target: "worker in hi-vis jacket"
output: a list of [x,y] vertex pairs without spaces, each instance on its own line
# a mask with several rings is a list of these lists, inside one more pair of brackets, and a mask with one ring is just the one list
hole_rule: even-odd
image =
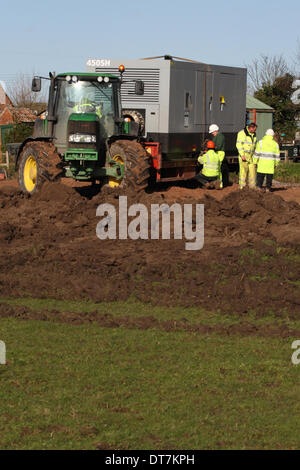
[[219,131],[219,126],[215,124],[211,124],[209,127],[209,133],[213,136],[211,140],[215,143],[215,150],[219,155],[222,162],[220,168],[220,172],[219,176],[220,182],[220,188],[223,188],[224,184],[226,187],[229,183],[229,170],[225,155],[225,138],[223,134]]
[[256,174],[255,165],[253,161],[253,154],[254,154],[257,141],[256,135],[256,131],[257,125],[253,122],[238,133],[237,137],[236,146],[238,150],[239,154],[239,185],[240,189],[246,188],[247,182],[250,188],[255,188],[256,180]]
[[257,164],[257,188],[262,189],[263,181],[266,176],[266,192],[270,192],[272,185],[273,176],[276,168],[280,162],[280,152],[278,143],[274,139],[274,133],[273,129],[268,129],[265,134],[262,140],[257,143],[256,148],[253,159],[254,163]]
[[208,141],[206,144],[207,152],[202,155],[198,156],[198,162],[203,165],[202,171],[196,177],[197,181],[205,188],[211,188],[220,189],[220,181],[219,177],[220,173],[220,169],[222,160],[218,152],[215,151],[215,145],[213,141]]

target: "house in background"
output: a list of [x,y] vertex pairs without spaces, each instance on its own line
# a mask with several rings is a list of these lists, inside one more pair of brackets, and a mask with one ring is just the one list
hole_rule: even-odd
[[13,104],[12,102],[6,93],[3,86],[2,85],[0,81],[0,111],[3,107],[4,106],[13,106]]
[[292,102],[297,105],[299,105],[300,103],[300,80],[298,79],[294,80],[292,87],[295,91],[293,93],[291,97]]
[[15,107],[5,91],[3,87],[0,82],[0,162],[1,160],[1,150],[4,150],[5,142],[5,138],[7,134],[16,124],[23,123],[34,123],[37,117],[35,113],[29,109],[23,108]]
[[273,127],[273,115],[275,111],[273,108],[250,95],[246,94],[246,123],[255,122],[257,125],[257,138],[258,140],[262,139],[265,134],[266,130]]
[[[298,79],[294,80],[292,87],[295,90],[291,97],[292,102],[297,105],[300,105],[300,80]],[[296,133],[295,138],[299,145],[300,141],[300,116],[298,116],[297,120],[296,118],[298,130]]]

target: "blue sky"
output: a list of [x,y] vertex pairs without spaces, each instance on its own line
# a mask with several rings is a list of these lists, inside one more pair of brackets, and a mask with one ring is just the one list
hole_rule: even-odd
[[194,59],[213,64],[244,66],[262,53],[270,55],[282,53],[289,62],[293,59],[297,46],[297,41],[300,37],[300,0],[265,0],[261,2],[248,2],[233,0],[224,1],[178,0],[169,1],[161,0],[117,0],[57,1],[10,0],[3,3],[5,15],[1,15],[1,56],[0,79],[10,81],[20,72],[31,75],[35,72],[39,74],[48,74],[49,70],[58,72],[69,71],[84,71],[87,58],[137,58],[169,54],[176,56]]

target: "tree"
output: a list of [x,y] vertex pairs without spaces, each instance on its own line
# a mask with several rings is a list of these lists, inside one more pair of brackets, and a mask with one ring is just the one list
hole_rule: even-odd
[[253,60],[252,64],[246,64],[248,72],[248,89],[250,93],[254,93],[259,90],[264,86],[269,86],[274,83],[276,79],[285,75],[292,72],[285,59],[282,55],[278,55],[270,56],[261,54],[259,58]]
[[297,131],[296,118],[300,112],[300,106],[295,104],[291,100],[291,95],[293,94],[294,90],[292,86],[294,81],[293,75],[286,73],[284,76],[278,77],[270,84],[264,83],[262,87],[253,94],[256,98],[272,107],[275,111],[274,118],[274,129],[276,133],[280,134],[284,133],[289,140],[294,140],[296,129]]
[[33,132],[34,123],[30,123],[24,122],[22,123],[18,123],[9,131],[5,137],[5,144],[22,142],[27,138],[31,136],[32,136]]
[[46,104],[47,100],[45,91],[41,91],[40,93],[32,92],[31,87],[32,78],[29,76],[22,73],[19,73],[14,81],[8,87],[8,94],[14,105],[18,107],[23,107],[31,109],[40,112],[46,109]]

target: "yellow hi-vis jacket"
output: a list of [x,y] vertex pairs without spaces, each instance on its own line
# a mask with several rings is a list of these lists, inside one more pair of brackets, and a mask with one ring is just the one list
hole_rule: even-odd
[[202,164],[203,166],[202,173],[204,176],[211,177],[216,177],[216,179],[219,175],[220,161],[220,157],[217,152],[211,149],[206,153],[203,155],[198,157],[198,162]]
[[277,165],[280,163],[280,152],[278,144],[274,139],[273,136],[266,135],[257,143],[255,153],[253,159],[254,163],[257,164],[257,173],[273,174]]
[[86,101],[86,103],[83,99],[82,102],[78,104],[73,107],[73,112],[80,113],[91,113],[95,112],[101,120],[102,116],[101,107],[99,106],[94,106],[93,104]]
[[237,137],[236,146],[238,150],[240,158],[241,157],[245,157],[247,162],[249,163],[253,163],[253,154],[254,154],[257,141],[256,134],[252,134],[248,131],[248,127],[246,127],[238,133]]

